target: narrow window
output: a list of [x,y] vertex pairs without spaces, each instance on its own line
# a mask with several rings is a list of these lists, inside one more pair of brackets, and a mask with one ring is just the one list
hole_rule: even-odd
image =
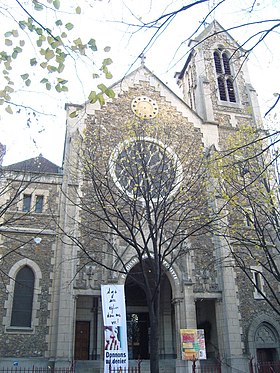
[[13,302],[11,320],[11,326],[24,327],[31,327],[32,313],[33,296],[34,290],[34,274],[31,268],[25,265],[18,273],[15,279],[15,285],[13,297]]
[[257,267],[251,267],[252,274],[253,278],[254,290],[254,299],[263,299],[264,289],[264,282],[262,276],[262,271],[260,266],[255,266]]
[[218,77],[218,86],[219,90],[220,100],[225,101],[227,101],[226,89],[225,88],[224,79],[222,77]]
[[36,196],[35,207],[35,212],[38,213],[42,213],[43,209],[43,205],[44,197],[45,196],[39,195]]
[[259,288],[260,290],[260,273],[256,272],[254,272],[254,279],[255,285],[258,291]]
[[232,102],[236,102],[235,93],[234,91],[233,82],[231,78],[228,78],[227,81],[227,86],[229,101]]
[[236,97],[234,89],[234,85],[233,82],[234,80],[230,63],[230,58],[227,52],[222,50],[224,49],[220,48],[213,53],[214,61],[217,78],[219,97],[221,101],[236,102]]
[[31,194],[24,194],[23,197],[23,212],[30,212],[31,208]]
[[230,66],[229,58],[227,54],[228,53],[223,53],[222,56],[223,61],[224,73],[227,75],[231,75],[231,71]]
[[214,58],[215,66],[217,74],[222,74],[222,66],[221,62],[220,55],[216,50],[214,53]]

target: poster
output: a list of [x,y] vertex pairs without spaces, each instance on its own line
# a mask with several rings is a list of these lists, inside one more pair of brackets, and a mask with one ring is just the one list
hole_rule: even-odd
[[128,364],[127,335],[126,324],[126,312],[124,292],[124,285],[114,285],[102,285],[101,288],[102,308],[104,325],[104,373],[108,373],[111,365],[112,372],[117,373],[126,370],[127,372]]
[[206,350],[205,343],[204,330],[202,329],[180,329],[181,344],[182,356],[182,360],[195,360],[206,359]]

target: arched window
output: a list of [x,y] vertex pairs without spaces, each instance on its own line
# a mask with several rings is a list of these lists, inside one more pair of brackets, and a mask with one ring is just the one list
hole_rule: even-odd
[[219,93],[219,97],[221,101],[236,102],[236,97],[234,89],[233,78],[232,72],[230,64],[230,58],[227,52],[222,49],[224,48],[220,48],[214,52],[214,61],[217,78],[218,87]]
[[33,298],[34,290],[34,282],[35,278],[32,269],[28,266],[23,266],[16,275],[15,282],[11,319],[11,326],[24,327],[31,327],[32,313]]

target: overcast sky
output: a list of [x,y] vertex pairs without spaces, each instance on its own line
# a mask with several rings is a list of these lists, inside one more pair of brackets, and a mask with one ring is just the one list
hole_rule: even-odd
[[[81,36],[83,40],[95,38],[101,51],[107,45],[112,48],[108,54],[100,53],[100,57],[112,57],[113,61],[112,69],[113,77],[109,84],[122,78],[127,72],[132,71],[140,65],[139,55],[147,45],[155,29],[137,31],[137,28],[127,25],[139,23],[138,19],[144,22],[150,21],[163,14],[179,8],[191,1],[141,0],[82,0],[78,1],[68,0],[67,5],[66,13],[60,13],[59,17],[74,23],[77,36]],[[46,115],[34,115],[23,110],[18,114],[10,115],[5,113],[1,107],[1,137],[0,141],[7,145],[7,153],[3,164],[8,164],[36,156],[40,153],[56,164],[61,165],[65,130],[65,115],[64,106],[65,102],[83,103],[86,99],[88,92],[93,89],[96,82],[90,79],[92,71],[92,60],[87,63],[77,67],[78,75],[69,68],[69,75],[71,79],[70,89],[67,94],[59,96],[36,87],[27,92],[25,87],[19,90],[16,100],[46,113]],[[218,4],[218,0],[211,0],[206,4],[198,5],[191,9],[178,15],[166,29],[145,51],[145,64],[151,70],[165,83],[179,94],[174,78],[174,73],[182,68],[185,62],[188,49],[187,41],[195,30],[200,26],[203,19],[213,5]],[[249,67],[252,84],[258,91],[262,112],[264,113],[273,101],[273,93],[279,92],[279,71],[280,61],[279,34],[273,34],[251,54]],[[255,2],[255,10],[250,13],[250,7],[254,0],[226,0],[207,21],[211,22],[215,18],[226,29],[240,24],[262,19],[274,19],[276,14],[280,14],[280,2],[276,0],[264,0]],[[257,26],[253,27],[247,27],[231,31],[232,36],[241,44],[253,32],[258,30]],[[45,14],[37,12],[33,15],[40,17],[40,22],[48,24],[53,16],[52,12]],[[13,26],[7,18],[3,23],[0,14],[1,32],[6,31]],[[80,16],[72,15],[77,4],[81,6],[82,12]],[[13,14],[19,17],[16,7],[13,3]],[[0,0],[0,6],[6,1]]]

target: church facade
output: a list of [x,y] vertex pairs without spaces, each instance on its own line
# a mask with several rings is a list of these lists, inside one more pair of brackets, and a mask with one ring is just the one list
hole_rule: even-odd
[[[112,87],[115,93],[115,98],[108,98],[101,108],[98,103],[67,106],[67,122],[63,170],[41,157],[10,166],[4,172],[2,184],[11,186],[1,196],[3,206],[7,200],[14,200],[2,215],[1,236],[1,309],[0,366],[13,365],[70,366],[74,360],[81,372],[102,370],[104,341],[100,289],[101,284],[121,284],[125,285],[129,357],[131,361],[141,358],[144,371],[148,369],[150,329],[149,311],[143,288],[130,285],[129,274],[137,271],[139,259],[133,250],[121,236],[114,235],[99,222],[95,205],[97,192],[92,193],[90,179],[97,179],[96,190],[107,182],[132,199],[138,196],[139,184],[133,184],[124,172],[125,157],[138,158],[140,154],[128,149],[136,132],[143,140],[138,149],[160,149],[169,160],[164,170],[180,188],[190,188],[192,209],[183,226],[185,230],[195,230],[193,219],[195,212],[201,215],[207,202],[203,193],[198,197],[196,190],[202,186],[200,178],[194,179],[199,169],[201,155],[212,147],[223,149],[227,136],[242,124],[262,127],[256,92],[251,84],[246,63],[242,58],[242,51],[231,37],[217,22],[213,22],[199,37],[191,42],[192,50],[182,71],[175,76],[183,94],[182,100],[143,65]],[[254,285],[244,282],[236,267],[223,265],[223,260],[230,252],[228,242],[202,229],[183,240],[187,248],[174,261],[171,252],[165,256],[166,270],[161,282],[159,330],[160,334],[159,348],[161,367],[165,372],[191,372],[192,362],[182,360],[180,329],[205,329],[207,362],[221,361],[222,372],[249,371],[249,359],[280,360],[280,319],[255,292]],[[158,169],[153,175],[156,181],[155,194],[162,185],[169,187],[169,179],[158,178]],[[92,165],[101,167],[105,181],[90,169]],[[164,247],[171,240],[166,230]],[[180,172],[170,170],[175,161]],[[85,147],[89,158],[82,161]],[[121,160],[121,166],[113,166],[116,159]],[[144,235],[148,234],[147,227],[143,226]],[[26,292],[19,284],[25,284]]]

